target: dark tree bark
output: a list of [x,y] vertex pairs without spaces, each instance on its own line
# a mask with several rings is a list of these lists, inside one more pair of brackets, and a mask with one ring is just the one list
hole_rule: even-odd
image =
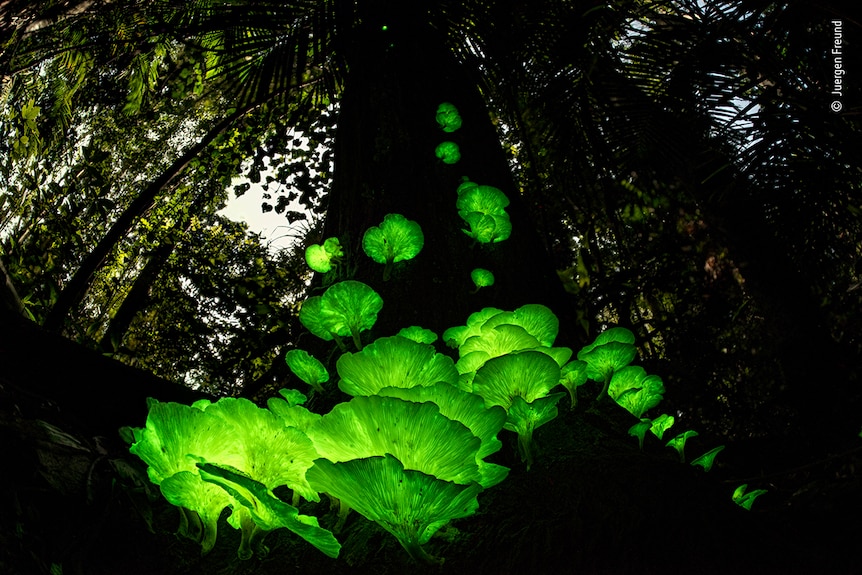
[[[347,249],[353,278],[369,284],[381,295],[385,303],[372,336],[390,335],[407,326],[419,325],[439,332],[465,322],[469,314],[489,305],[509,310],[527,303],[544,303],[561,316],[565,332],[568,314],[564,291],[526,213],[488,113],[475,85],[445,48],[444,38],[427,24],[420,3],[374,2],[362,5],[361,23],[347,39],[349,75],[340,111],[335,151],[336,175],[329,201],[324,237],[339,236]],[[479,184],[499,187],[512,201],[507,209],[514,227],[510,238],[494,245],[476,244],[460,230],[465,226],[456,211],[457,188],[464,176]],[[399,213],[421,225],[426,240],[421,254],[397,267],[389,281],[382,281],[383,267],[362,253],[362,235],[369,227],[379,225],[386,213]],[[434,121],[438,104],[451,101],[463,117],[463,127],[449,135],[443,132]],[[458,143],[463,158],[454,165],[443,164],[435,156],[435,147],[446,139]],[[471,270],[477,267],[489,268],[496,276],[495,285],[472,294]]]

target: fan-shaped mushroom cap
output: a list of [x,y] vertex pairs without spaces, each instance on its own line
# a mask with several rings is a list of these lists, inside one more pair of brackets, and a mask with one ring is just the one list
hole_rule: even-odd
[[465,484],[482,480],[476,457],[482,442],[464,424],[450,419],[441,414],[437,405],[431,402],[415,403],[392,397],[375,396],[358,396],[345,403],[338,404],[309,429],[308,434],[319,454],[330,461],[337,462],[391,453],[407,468],[417,470],[447,481]]
[[436,121],[445,133],[450,133],[456,131],[462,126],[462,119],[456,107],[452,104],[448,102],[443,102],[438,107],[436,114]]
[[407,219],[403,215],[390,213],[385,216],[383,221],[380,225],[369,228],[363,236],[363,249],[367,255],[377,263],[392,263],[412,259],[420,252],[424,244],[424,236],[418,223]]
[[350,395],[372,395],[385,387],[405,387],[426,386],[442,381],[453,385],[457,385],[458,373],[452,359],[445,355],[437,353],[433,347],[399,336],[393,336],[378,339],[358,353],[345,353],[338,359],[336,368],[341,378],[338,385],[341,390]]
[[589,379],[596,381],[606,381],[611,374],[627,365],[633,360],[637,353],[637,348],[633,344],[614,341],[595,346],[585,353],[582,349],[578,354],[578,359],[587,362],[587,372]]
[[205,413],[219,417],[222,425],[233,438],[237,456],[228,461],[221,457],[205,458],[210,463],[227,464],[247,474],[271,489],[285,485],[311,501],[319,500],[318,494],[312,490],[305,479],[305,472],[318,456],[309,438],[298,429],[285,426],[282,420],[273,413],[256,405],[247,399],[225,397],[205,408]]
[[460,147],[454,142],[450,141],[446,141],[441,143],[436,147],[435,152],[436,157],[444,163],[449,164],[457,163],[461,158]]
[[412,557],[420,561],[438,563],[443,562],[430,556],[421,548],[438,529],[452,520],[472,515],[478,508],[477,494],[482,490],[476,482],[465,485],[448,482],[405,466],[391,454],[334,463],[325,459],[318,460],[308,473],[309,481],[319,490],[339,499],[367,518],[374,521],[395,536]]
[[294,349],[286,353],[285,360],[290,369],[299,379],[322,392],[321,384],[329,380],[329,374],[323,364],[304,350]]
[[338,238],[332,237],[325,240],[323,244],[313,244],[308,247],[305,252],[305,256],[306,262],[311,269],[318,272],[323,273],[329,272],[332,268],[334,259],[343,256],[343,252]]
[[300,321],[311,333],[328,341],[334,339],[334,335],[343,336],[352,336],[358,348],[362,348],[359,340],[359,332],[370,329],[376,321],[377,315],[383,305],[383,300],[373,289],[361,282],[353,280],[346,280],[330,286],[322,296],[313,296],[306,299],[301,306],[299,316]]
[[397,335],[410,339],[419,343],[428,344],[434,343],[438,338],[437,334],[430,330],[419,326],[411,326],[400,329]]
[[482,326],[486,329],[500,325],[507,324],[520,326],[539,341],[540,345],[548,347],[552,346],[559,331],[559,321],[555,314],[548,307],[541,304],[526,304],[510,312],[505,312],[491,316]]
[[445,330],[442,337],[444,341],[448,346],[456,348],[460,347],[467,338],[481,333],[483,324],[491,317],[504,311],[490,306],[477,312],[472,313],[467,320],[466,325],[452,327]]
[[494,275],[491,271],[481,268],[476,268],[471,271],[471,279],[473,282],[477,289],[484,287],[488,287],[493,285],[495,280]]
[[533,350],[490,359],[477,371],[473,381],[473,391],[484,398],[486,406],[499,405],[508,411],[515,397],[521,397],[528,403],[548,394],[549,390],[559,384],[560,368],[551,356]]
[[464,218],[466,214],[476,212],[487,215],[505,215],[505,209],[510,202],[507,196],[499,189],[495,187],[486,185],[474,185],[466,188],[460,191],[456,203],[456,207],[459,211],[459,215]]
[[614,372],[608,388],[608,395],[636,417],[640,418],[642,414],[661,402],[665,389],[661,378],[656,375],[648,375],[642,366],[625,366]]
[[462,219],[468,224],[469,229],[461,229],[467,236],[481,243],[497,243],[508,239],[512,231],[512,226],[508,214],[486,214],[479,212],[466,212],[462,215]]
[[502,445],[497,435],[505,423],[507,416],[505,410],[497,405],[487,409],[481,397],[441,382],[428,387],[398,388],[384,388],[378,393],[382,396],[398,398],[418,403],[429,401],[437,405],[443,415],[450,419],[463,423],[482,443],[476,455],[482,479],[479,484],[486,488],[497,484],[505,478],[508,473],[507,468],[482,461],[487,456],[498,451]]

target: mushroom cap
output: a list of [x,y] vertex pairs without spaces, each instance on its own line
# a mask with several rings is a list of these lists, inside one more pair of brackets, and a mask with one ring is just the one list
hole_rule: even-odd
[[318,490],[338,499],[368,519],[373,520],[396,537],[408,551],[427,542],[436,531],[453,519],[471,516],[478,508],[477,494],[482,490],[478,483],[458,484],[442,480],[431,475],[406,467],[394,455],[386,454],[341,462],[334,462],[320,458],[308,472],[309,480]]
[[305,255],[306,262],[310,269],[317,272],[326,273],[333,268],[330,257],[322,245],[316,244],[312,244],[306,248]]
[[667,414],[662,414],[652,420],[650,430],[657,438],[661,440],[665,431],[666,431],[674,425],[676,419],[672,416]]
[[[307,541],[329,557],[338,557],[341,546],[330,531],[320,527],[316,517],[300,515],[297,508],[278,499],[267,486],[238,471],[207,463],[198,464],[200,476],[208,484],[231,496],[236,503],[234,513],[228,518],[229,522],[238,511],[248,513],[256,526],[266,531],[270,531],[282,527],[287,528]],[[243,530],[247,529],[246,525],[239,525]]]
[[598,335],[593,342],[582,348],[578,355],[578,359],[583,359],[580,355],[589,353],[596,347],[612,342],[617,342],[627,344],[635,344],[635,339],[634,334],[626,328],[620,327],[613,327],[607,329]]
[[537,348],[541,343],[521,326],[507,324],[503,324],[489,329],[483,329],[480,334],[469,337],[459,348],[459,353],[463,356],[475,351],[484,351],[492,357],[498,357],[516,351]]
[[459,194],[456,202],[456,206],[462,218],[467,214],[473,212],[477,212],[488,215],[505,215],[505,209],[510,203],[508,197],[499,189],[495,187],[487,185],[476,185],[462,189],[459,186]]
[[390,213],[385,216],[383,221],[380,225],[369,228],[363,236],[363,249],[367,255],[377,263],[392,263],[412,259],[420,252],[424,244],[424,236],[418,223],[407,219],[403,215]]
[[453,361],[450,357],[439,353],[430,345],[421,343],[399,336],[392,336],[378,339],[359,352],[343,354],[337,361],[336,368],[341,379],[338,384],[340,389],[350,395],[372,395],[386,387],[405,387],[426,386],[442,381],[452,385],[457,385],[458,373]]
[[488,360],[476,373],[473,382],[473,392],[483,397],[486,406],[499,405],[508,411],[512,405],[515,397],[521,397],[528,403],[547,395],[550,390],[559,384],[560,368],[554,359],[546,354],[536,351],[530,350],[514,354],[506,355]]
[[468,225],[470,229],[461,229],[467,236],[481,243],[498,243],[509,238],[512,231],[512,226],[508,214],[486,214],[479,212],[464,212],[461,217]]
[[196,512],[200,518],[203,527],[201,537],[201,550],[204,554],[210,551],[215,545],[217,534],[218,520],[224,508],[234,504],[234,500],[224,489],[203,480],[196,470],[179,472],[165,479],[160,486],[160,490],[167,501],[176,506]]
[[503,310],[491,307],[486,307],[479,311],[473,313],[469,316],[465,325],[452,327],[445,330],[442,337],[444,341],[448,346],[456,348],[460,347],[467,338],[481,333],[483,324],[491,317],[499,313],[503,313]]
[[444,132],[449,133],[453,132],[460,128],[462,124],[462,119],[456,107],[452,104],[448,102],[443,102],[438,107],[436,114],[436,120],[438,124]]
[[397,335],[410,339],[419,343],[428,344],[434,343],[438,338],[437,334],[431,330],[417,326],[411,326],[400,329]]
[[446,164],[453,164],[458,162],[461,157],[460,148],[455,142],[449,141],[445,141],[436,146],[435,153],[436,157]]
[[471,271],[471,279],[477,288],[492,286],[495,280],[494,275],[491,271],[483,268],[476,268]]
[[129,451],[141,458],[148,466],[147,472],[151,481],[158,485],[164,480],[178,472],[185,471],[196,473],[195,461],[187,456],[191,454],[235,465],[241,461],[233,438],[217,418],[197,408],[179,403],[150,400],[148,414],[145,427],[133,429],[134,441]]
[[321,457],[338,462],[391,453],[408,469],[420,471],[444,480],[464,484],[481,480],[476,455],[482,442],[463,423],[449,419],[440,413],[438,405],[430,402],[416,403],[397,398],[373,395],[355,397],[348,402],[338,404],[307,431]]
[[376,321],[377,315],[383,305],[383,300],[373,289],[361,282],[353,280],[347,280],[332,285],[320,296],[311,296],[304,301],[300,309],[299,320],[313,334],[327,341],[334,339],[334,335],[347,336],[371,328]]
[[309,487],[304,474],[318,455],[310,439],[298,429],[284,425],[284,421],[270,411],[259,407],[246,398],[225,397],[206,407],[205,412],[220,419],[222,425],[232,437],[237,450],[236,456],[229,461],[219,457],[205,458],[209,463],[226,464],[241,471],[272,489],[285,485],[311,501],[319,501],[319,495]]
[[621,369],[632,361],[638,352],[633,344],[614,341],[592,347],[586,354],[583,349],[578,353],[577,358],[587,363],[587,372],[589,379],[596,381],[603,381],[617,370]]
[[403,400],[419,403],[430,401],[437,405],[441,414],[450,419],[461,422],[470,429],[473,434],[479,438],[482,443],[476,458],[481,459],[498,451],[502,446],[496,435],[502,428],[506,418],[505,410],[498,406],[486,407],[482,398],[478,395],[461,390],[449,384],[442,382],[424,387],[402,388],[389,387],[379,390],[379,396],[396,397]]
[[642,366],[625,366],[614,372],[608,387],[608,395],[636,417],[640,418],[642,414],[661,402],[665,389],[661,378],[656,375],[648,375]]
[[529,437],[532,431],[557,417],[558,413],[557,404],[567,393],[561,392],[541,397],[529,402],[520,396],[515,396],[509,410],[505,428],[520,435]]
[[287,352],[285,356],[285,361],[292,372],[304,382],[310,385],[316,386],[329,380],[329,374],[325,367],[321,362],[304,350],[298,349],[294,349]]
[[559,331],[559,321],[555,314],[548,307],[541,304],[526,304],[512,311],[497,314],[487,319],[483,325],[485,329],[504,324],[508,324],[520,326],[539,341],[541,346],[551,347]]

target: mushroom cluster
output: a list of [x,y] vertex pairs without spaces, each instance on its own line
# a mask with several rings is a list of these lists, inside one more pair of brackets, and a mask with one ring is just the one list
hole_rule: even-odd
[[340,338],[350,336],[357,349],[362,349],[360,332],[370,329],[374,324],[383,305],[383,300],[374,290],[364,283],[353,280],[347,280],[332,285],[320,296],[311,296],[304,301],[300,309],[299,320],[311,333],[327,341],[334,340],[343,348]]
[[477,242],[484,243],[497,243],[507,239],[511,235],[512,227],[508,213],[504,210],[509,204],[509,199],[502,191],[495,187],[486,185],[479,185],[466,179],[457,189],[458,196],[456,202],[456,206],[459,215],[469,228],[461,230]]

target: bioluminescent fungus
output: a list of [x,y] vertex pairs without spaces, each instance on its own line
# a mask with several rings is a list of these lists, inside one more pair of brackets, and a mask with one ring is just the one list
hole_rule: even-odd
[[387,387],[410,387],[430,385],[442,381],[456,386],[459,375],[451,358],[438,352],[430,345],[421,343],[399,336],[380,338],[357,353],[345,353],[337,361],[336,368],[340,378],[338,385],[341,390],[350,395],[372,395],[381,389]]
[[411,326],[400,329],[397,335],[418,342],[416,343],[431,344],[438,340],[438,335],[431,330],[417,326]]
[[472,313],[467,320],[466,325],[452,327],[445,330],[442,337],[447,346],[454,348],[459,348],[468,337],[481,334],[483,324],[491,317],[504,311],[500,309],[491,307],[487,307],[477,312]]
[[316,391],[322,393],[323,391],[321,384],[329,380],[329,374],[323,364],[304,350],[294,349],[286,353],[285,360],[289,368],[299,379],[308,384]]
[[341,546],[330,531],[320,527],[316,518],[312,516],[301,515],[297,508],[278,499],[267,486],[238,471],[207,463],[198,463],[199,472],[203,480],[224,490],[242,507],[253,522],[253,528],[243,528],[244,539],[241,548],[246,550],[247,557],[255,546],[255,538],[260,538],[270,531],[283,527],[298,535],[329,557],[338,558]]
[[461,217],[467,223],[468,228],[462,230],[467,236],[480,243],[497,243],[505,240],[510,237],[512,230],[512,226],[508,214],[496,215],[498,214],[485,214],[478,212],[469,212]]
[[456,107],[452,104],[448,102],[443,102],[438,107],[436,114],[436,122],[444,132],[449,133],[456,131],[462,126],[462,119]]
[[662,440],[665,432],[674,425],[675,419],[673,416],[666,414],[662,414],[652,420],[650,430],[659,440]]
[[476,293],[480,288],[493,286],[495,281],[494,274],[489,270],[481,268],[476,268],[471,271],[471,279],[474,284],[476,289],[472,293]]
[[742,484],[733,491],[732,499],[736,504],[745,509],[750,511],[754,501],[758,497],[766,493],[768,490],[762,489],[755,490],[748,492],[746,492],[748,485],[746,484]]
[[435,153],[436,157],[446,164],[454,164],[461,160],[460,148],[455,142],[449,141],[445,141],[436,146]]
[[509,203],[508,197],[500,190],[492,186],[474,184],[468,180],[459,185],[456,206],[459,215],[467,224],[469,228],[461,230],[473,239],[481,243],[495,243],[505,240],[511,235],[512,227],[509,217],[505,210]]
[[720,445],[703,454],[691,461],[691,466],[699,466],[703,468],[705,472],[710,471],[714,463],[715,458],[719,452],[721,452],[725,447],[724,445]]
[[478,508],[477,494],[483,489],[478,483],[457,484],[420,471],[406,468],[395,456],[387,453],[380,456],[373,456],[340,462],[320,458],[308,472],[308,479],[318,490],[338,499],[368,519],[375,522],[395,537],[412,558],[423,563],[442,564],[443,559],[430,555],[423,547],[435,532],[453,520],[473,515]]
[[313,412],[309,410],[302,405],[307,399],[302,393],[292,389],[280,389],[279,392],[282,397],[272,397],[267,400],[267,408],[279,418],[284,425],[295,428],[304,432],[322,415]]
[[555,404],[564,394],[555,394],[552,400],[546,399],[534,405],[530,405],[537,400],[549,397],[549,391],[560,383],[560,367],[551,357],[538,351],[529,350],[490,359],[476,372],[472,382],[473,392],[482,397],[486,406],[498,405],[506,409],[508,415],[505,429],[517,432],[520,455],[529,470],[532,460],[531,446],[533,430],[556,416]]
[[561,369],[561,376],[560,383],[568,392],[570,396],[572,409],[577,406],[577,388],[582,385],[588,380],[587,371],[587,366],[586,362],[579,360],[574,360],[564,365]]
[[408,388],[390,387],[382,389],[377,394],[386,397],[393,397],[418,403],[430,401],[437,405],[441,414],[450,419],[464,424],[481,442],[476,457],[481,477],[479,481],[483,488],[488,488],[501,482],[508,475],[508,468],[499,465],[483,462],[484,458],[498,451],[503,446],[497,436],[507,420],[506,410],[499,406],[486,407],[482,398],[475,394],[466,392],[442,381],[434,385]]
[[647,411],[661,402],[665,389],[661,378],[656,375],[648,375],[642,366],[625,366],[614,371],[609,384],[607,392],[610,397],[638,419]]
[[606,330],[597,336],[593,342],[580,350],[577,355],[577,359],[587,362],[587,372],[589,379],[603,383],[599,398],[607,393],[611,378],[615,371],[629,364],[637,354],[637,350],[634,344],[634,336],[630,330],[619,327],[615,327]]
[[325,240],[323,244],[312,244],[306,249],[305,256],[306,262],[310,269],[322,273],[329,272],[344,254],[338,238],[332,237]]
[[385,265],[383,279],[388,280],[391,273],[391,267],[395,263],[412,259],[419,253],[424,245],[424,236],[420,226],[415,221],[409,220],[402,215],[389,213],[385,216],[383,222],[378,226],[374,226],[365,231],[362,243],[364,252],[374,261]]
[[358,396],[347,402],[338,404],[309,429],[308,434],[321,457],[336,463],[356,459],[387,454],[393,455],[408,469],[420,471],[444,480],[462,484],[480,481],[482,478],[476,456],[482,442],[463,423],[452,420],[441,414],[438,406],[432,402],[416,403],[393,397],[373,396]]
[[676,436],[667,442],[666,446],[674,448],[678,452],[681,463],[685,463],[685,446],[688,439],[692,437],[695,437],[699,434],[693,430],[688,430]]
[[629,428],[628,433],[631,436],[638,438],[639,445],[639,449],[643,450],[643,445],[646,433],[650,428],[651,422],[648,418],[644,418]]
[[332,285],[320,296],[313,296],[306,299],[300,309],[299,320],[311,333],[327,341],[343,336],[351,336],[357,349],[362,350],[360,332],[371,328],[376,321],[377,315],[383,306],[383,300],[373,289],[361,282],[353,280],[347,280]]

